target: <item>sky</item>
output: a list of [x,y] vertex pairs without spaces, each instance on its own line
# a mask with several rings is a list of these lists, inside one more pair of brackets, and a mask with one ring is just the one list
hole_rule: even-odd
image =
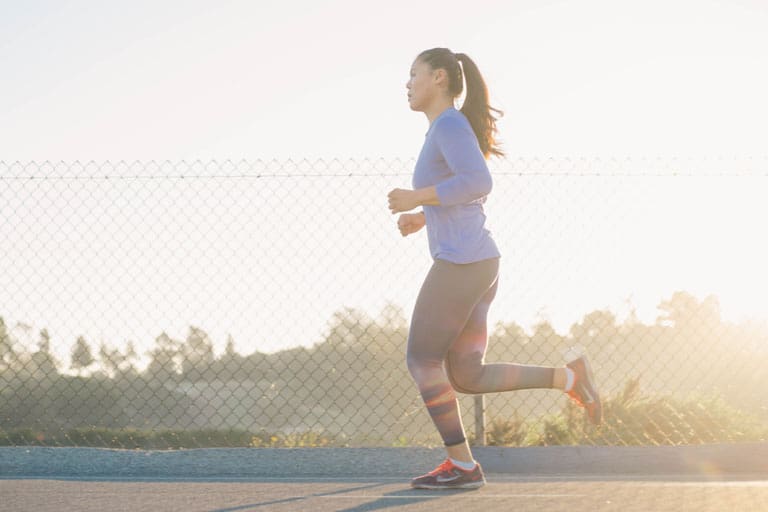
[[[96,174],[128,172],[118,163],[139,161],[143,173],[175,175],[189,167],[154,167],[146,162],[333,160],[361,163],[361,173],[384,176],[347,180],[169,181],[2,181],[0,234],[7,243],[0,279],[0,310],[18,337],[47,326],[62,357],[79,333],[94,343],[149,342],[163,330],[180,339],[192,323],[209,331],[220,349],[230,333],[242,352],[278,350],[297,340],[317,341],[331,313],[343,306],[362,306],[374,312],[390,299],[409,310],[429,261],[423,235],[401,240],[384,205],[388,189],[405,185],[428,124],[422,114],[409,111],[405,85],[413,58],[422,50],[441,45],[472,56],[487,80],[493,105],[506,112],[498,125],[508,160],[492,163],[500,172],[488,205],[489,221],[506,260],[494,319],[517,320],[528,326],[543,315],[563,331],[583,313],[599,308],[626,309],[630,299],[652,320],[656,303],[677,289],[716,294],[732,316],[767,315],[758,291],[766,287],[768,248],[755,234],[766,216],[764,178],[710,180],[687,177],[660,188],[658,179],[515,178],[516,172],[548,169],[540,161],[586,161],[581,170],[601,169],[592,163],[614,157],[642,164],[644,158],[745,159],[764,173],[768,111],[768,4],[761,1],[563,1],[389,2],[375,6],[361,1],[199,2],[0,1],[0,176],[57,175],[72,162],[111,162]],[[393,161],[380,173],[363,165],[362,159]],[[280,167],[300,175],[305,167]]]
[[768,116],[768,49],[768,5],[761,0],[651,0],[643,3],[605,0],[563,1],[539,0],[455,2],[441,1],[371,3],[348,0],[302,1],[165,1],[161,2],[33,1],[22,3],[2,0],[0,4],[0,154],[3,161],[141,160],[384,157],[412,157],[418,152],[425,125],[424,117],[407,109],[405,84],[413,58],[423,49],[441,45],[471,55],[486,77],[494,105],[505,111],[499,134],[511,156],[552,156],[765,155],[764,138]]

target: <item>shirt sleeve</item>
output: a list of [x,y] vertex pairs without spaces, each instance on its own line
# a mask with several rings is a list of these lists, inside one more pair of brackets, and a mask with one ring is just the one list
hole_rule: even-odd
[[441,205],[449,206],[466,203],[479,199],[489,194],[492,188],[492,180],[491,176],[475,135],[468,123],[456,118],[440,119],[434,134],[439,149],[453,175],[436,186],[437,195]]

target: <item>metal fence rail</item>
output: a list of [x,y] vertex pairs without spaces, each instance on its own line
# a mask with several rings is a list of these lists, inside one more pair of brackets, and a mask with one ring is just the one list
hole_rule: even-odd
[[[134,447],[236,446],[413,445],[440,444],[405,365],[404,355],[410,309],[430,263],[424,234],[401,238],[385,205],[389,189],[409,186],[413,160],[234,162],[0,163],[0,444],[85,445]],[[763,237],[768,181],[766,161],[642,159],[524,159],[493,164],[494,189],[486,205],[489,226],[503,254],[499,294],[492,307],[488,360],[562,366],[570,346],[588,351],[606,401],[604,427],[592,429],[561,392],[538,390],[460,398],[465,423],[475,443],[518,445],[577,444],[676,444],[767,440],[768,409],[761,390],[768,377],[768,311],[762,294],[768,285],[768,247]]]

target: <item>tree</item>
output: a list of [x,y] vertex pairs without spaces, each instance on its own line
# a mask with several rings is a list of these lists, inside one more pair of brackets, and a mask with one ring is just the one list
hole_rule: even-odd
[[122,363],[119,369],[123,373],[136,373],[136,363],[138,360],[138,355],[136,351],[134,341],[127,341],[126,347]]
[[570,330],[571,338],[575,341],[575,346],[590,350],[596,355],[601,354],[606,357],[610,357],[618,348],[623,343],[615,314],[607,310],[596,310],[584,316],[581,322],[573,325]]
[[330,324],[330,331],[326,338],[326,342],[337,349],[364,346],[371,341],[372,337],[370,332],[376,323],[361,311],[357,309],[347,307],[342,310],[334,312]]
[[224,352],[219,359],[214,362],[210,368],[210,374],[215,376],[215,380],[229,380],[242,381],[259,376],[255,370],[254,358],[245,358],[236,351],[234,340],[230,333],[227,339]]
[[38,351],[46,353],[50,353],[50,336],[47,330],[45,328],[40,331],[40,338],[38,342]]
[[76,370],[80,376],[80,374],[95,362],[91,349],[83,336],[78,337],[72,350],[71,359],[71,369]]
[[381,311],[377,320],[383,327],[395,330],[409,327],[408,326],[408,322],[404,311],[400,306],[392,302],[387,302]]
[[40,338],[38,342],[38,350],[32,356],[32,368],[33,374],[40,376],[52,376],[57,374],[57,363],[50,351],[50,336],[47,329],[42,329],[39,334]]
[[186,344],[182,349],[183,358],[182,363],[182,372],[186,378],[193,381],[199,380],[211,365],[214,359],[213,346],[211,341],[207,333],[201,329],[191,326],[187,337]]
[[147,374],[152,378],[164,382],[170,379],[175,379],[180,370],[181,346],[180,342],[171,338],[164,332],[155,339],[155,348],[149,354],[152,359],[147,369]]
[[124,360],[125,356],[122,355],[118,349],[110,349],[103,341],[99,348],[99,358],[102,368],[107,376],[112,377],[117,373]]
[[516,360],[522,357],[525,361],[532,355],[531,352],[539,349],[530,346],[530,340],[523,327],[515,323],[504,323],[500,321],[488,332],[488,346],[486,356],[489,361],[505,361]]
[[227,340],[225,348],[224,355],[228,357],[232,357],[236,355],[235,345],[234,344],[234,340],[231,334],[229,334],[227,338]]
[[0,316],[0,368],[9,368],[14,358],[15,354],[12,341],[8,332],[4,319]]
[[719,300],[714,295],[707,296],[703,301],[699,301],[696,297],[686,292],[679,291],[674,293],[670,299],[659,304],[658,309],[663,313],[657,319],[657,324],[676,326],[688,326],[692,324],[711,326],[719,324],[721,320]]
[[549,321],[545,320],[540,320],[533,328],[533,332],[530,338],[530,346],[535,348],[537,354],[542,355],[546,358],[539,364],[560,364],[563,358],[562,349],[564,348],[563,339],[555,330]]

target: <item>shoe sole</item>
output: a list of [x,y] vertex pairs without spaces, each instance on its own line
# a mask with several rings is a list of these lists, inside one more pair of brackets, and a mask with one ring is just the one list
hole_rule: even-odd
[[591,412],[590,416],[594,416],[596,418],[591,422],[596,425],[600,425],[602,422],[602,407],[600,397],[596,386],[594,377],[589,360],[585,356],[584,361],[585,369],[587,374],[587,378],[594,393],[594,400],[590,405]]
[[[595,383],[595,381],[590,362],[586,356],[581,356],[589,384],[594,393],[594,401],[583,405],[588,412],[588,416],[593,424],[598,425],[602,424],[602,410],[601,401]],[[595,420],[592,420],[591,416],[595,416]],[[597,413],[593,412],[597,409]]]
[[484,486],[487,483],[484,481],[480,481],[476,482],[470,482],[462,484],[450,486],[442,485],[434,485],[426,484],[412,485],[412,488],[416,489],[437,490],[467,489],[478,489]]

